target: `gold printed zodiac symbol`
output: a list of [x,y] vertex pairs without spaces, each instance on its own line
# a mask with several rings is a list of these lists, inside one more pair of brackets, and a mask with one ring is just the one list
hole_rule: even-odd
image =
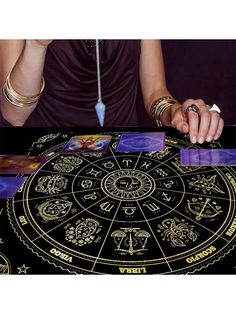
[[96,200],[97,198],[96,192],[92,192],[92,194],[88,194],[83,197],[85,201],[86,200],[89,199]]
[[129,164],[133,163],[132,162],[132,160],[130,159],[123,159],[122,161],[123,165],[124,163],[126,167],[129,167]]
[[193,179],[189,182],[189,186],[191,187],[195,187],[195,191],[196,190],[202,189],[203,193],[208,194],[212,192],[210,191],[213,191],[217,193],[226,194],[216,185],[215,180],[216,182],[216,175],[206,177],[203,175],[202,177],[198,175],[197,174],[197,178],[191,178]]
[[180,223],[176,218],[176,220],[169,218],[163,221],[161,225],[158,225],[159,229],[157,232],[161,232],[162,231],[161,235],[163,239],[163,241],[166,240],[171,243],[172,246],[177,247],[182,247],[186,246],[186,243],[191,242],[189,241],[193,242],[197,241],[198,233],[193,231],[193,226],[190,225],[182,220]]
[[203,218],[210,219],[214,219],[222,213],[221,206],[217,205],[217,203],[213,201],[212,202],[210,198],[205,198],[199,197],[198,199],[196,198],[192,198],[190,202],[190,200],[187,200],[187,210],[195,215],[196,215],[195,218],[198,222],[200,220]]
[[103,166],[108,169],[113,169],[115,165],[113,165],[115,164],[110,161],[107,162],[101,164],[103,165]]
[[140,169],[145,169],[146,170],[151,166],[152,162],[149,162],[145,161],[145,163],[144,161],[140,167]]
[[131,256],[135,254],[139,255],[143,254],[144,251],[147,251],[146,246],[148,239],[150,235],[147,231],[143,230],[141,230],[138,228],[119,228],[121,229],[115,231],[111,234],[117,247],[116,247],[115,251],[119,251],[121,255],[123,255],[130,254]]
[[35,189],[37,193],[38,192],[39,192],[47,194],[56,194],[60,192],[65,189],[67,185],[68,179],[67,179],[61,175],[54,175],[50,176],[44,176],[38,179],[38,183]]
[[77,221],[75,225],[69,224],[65,226],[66,231],[66,235],[65,238],[67,241],[72,243],[77,246],[83,246],[89,244],[93,242],[98,242],[101,238],[96,235],[101,231],[101,226],[99,222],[97,220],[89,218],[86,219],[82,218],[82,219]]
[[109,202],[105,202],[101,204],[100,205],[101,210],[108,212],[112,211],[110,210],[115,206]]
[[53,167],[53,169],[58,171],[61,172],[68,173],[74,170],[74,169],[79,167],[79,165],[83,163],[83,161],[80,157],[76,156],[62,156],[54,163],[52,163]]
[[169,189],[171,188],[174,183],[174,181],[172,180],[170,180],[165,183],[164,184],[165,187]]
[[[44,221],[48,222],[49,221],[61,220],[63,218],[68,214],[71,209],[73,203],[66,200],[56,199],[52,199],[54,200],[49,200],[37,206],[39,212],[39,216],[41,216],[42,217]],[[73,212],[77,211],[75,210],[71,211]]]
[[151,211],[154,212],[158,212],[160,209],[159,205],[158,207],[157,204],[152,202],[153,203],[148,204],[144,204],[143,207],[147,206],[146,207]]
[[155,169],[155,172],[161,176],[162,177],[166,177],[168,175],[167,172],[166,173],[163,169],[159,168],[161,169]]
[[85,189],[88,189],[92,187],[92,181],[90,180],[84,180],[81,182],[81,186]]
[[87,172],[86,173],[86,174],[90,174],[97,178],[97,176],[101,174],[103,172],[101,171],[97,171],[92,168],[91,169],[91,170]]
[[124,210],[125,214],[130,216],[131,214],[132,216],[137,209],[137,207],[131,206],[126,206],[121,208],[123,209],[121,210]]

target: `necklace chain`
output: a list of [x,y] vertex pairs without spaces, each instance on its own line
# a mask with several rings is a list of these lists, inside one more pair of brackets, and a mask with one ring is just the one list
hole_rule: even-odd
[[[89,39],[90,40],[81,40],[86,43],[87,48],[95,48],[96,46],[96,44],[97,40],[93,40]],[[104,43],[104,40],[99,39],[98,41],[100,45]]]

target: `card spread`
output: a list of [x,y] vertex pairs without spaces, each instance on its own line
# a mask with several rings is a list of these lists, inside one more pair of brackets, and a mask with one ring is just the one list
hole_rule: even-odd
[[0,173],[3,174],[20,174],[18,173],[25,174],[30,174],[36,171],[39,167],[42,164],[46,161],[46,157],[40,156],[34,156],[14,155],[0,155]]
[[143,133],[123,133],[121,136],[120,140],[116,149],[116,152],[155,152],[164,150],[165,144],[165,133],[163,132],[145,132]]
[[225,149],[221,148],[223,149],[181,149],[180,154],[180,163],[181,165],[190,166],[200,166],[198,165],[207,166],[236,166],[236,149]]
[[63,152],[90,152],[94,151],[99,152],[105,152],[107,149],[112,138],[112,136],[108,135],[83,135],[81,136],[73,136],[67,143],[63,148]]

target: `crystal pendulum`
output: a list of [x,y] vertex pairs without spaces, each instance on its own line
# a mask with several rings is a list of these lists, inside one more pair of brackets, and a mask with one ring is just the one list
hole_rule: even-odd
[[102,101],[101,90],[101,83],[100,66],[99,48],[99,41],[100,40],[96,39],[96,53],[97,69],[97,73],[98,91],[98,101],[96,105],[95,106],[96,113],[100,124],[100,126],[102,126],[104,125],[105,115],[106,106],[105,105]]

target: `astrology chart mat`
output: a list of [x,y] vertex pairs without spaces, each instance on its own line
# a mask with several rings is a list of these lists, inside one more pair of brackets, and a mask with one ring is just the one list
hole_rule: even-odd
[[[236,197],[236,167],[224,166],[180,166],[180,148],[235,148],[235,127],[226,127],[220,141],[201,145],[190,143],[188,137],[170,128],[152,129],[154,128],[50,129],[5,128],[1,130],[1,154],[28,154],[34,156],[47,156],[47,161],[34,173],[28,176],[13,199],[1,200],[0,215],[1,226],[0,233],[0,272],[6,274],[168,274],[217,273],[235,273]],[[157,152],[115,152],[122,132],[151,132],[159,130],[166,133],[164,150]],[[63,148],[73,135],[100,134],[113,136],[106,152],[62,152]]]

